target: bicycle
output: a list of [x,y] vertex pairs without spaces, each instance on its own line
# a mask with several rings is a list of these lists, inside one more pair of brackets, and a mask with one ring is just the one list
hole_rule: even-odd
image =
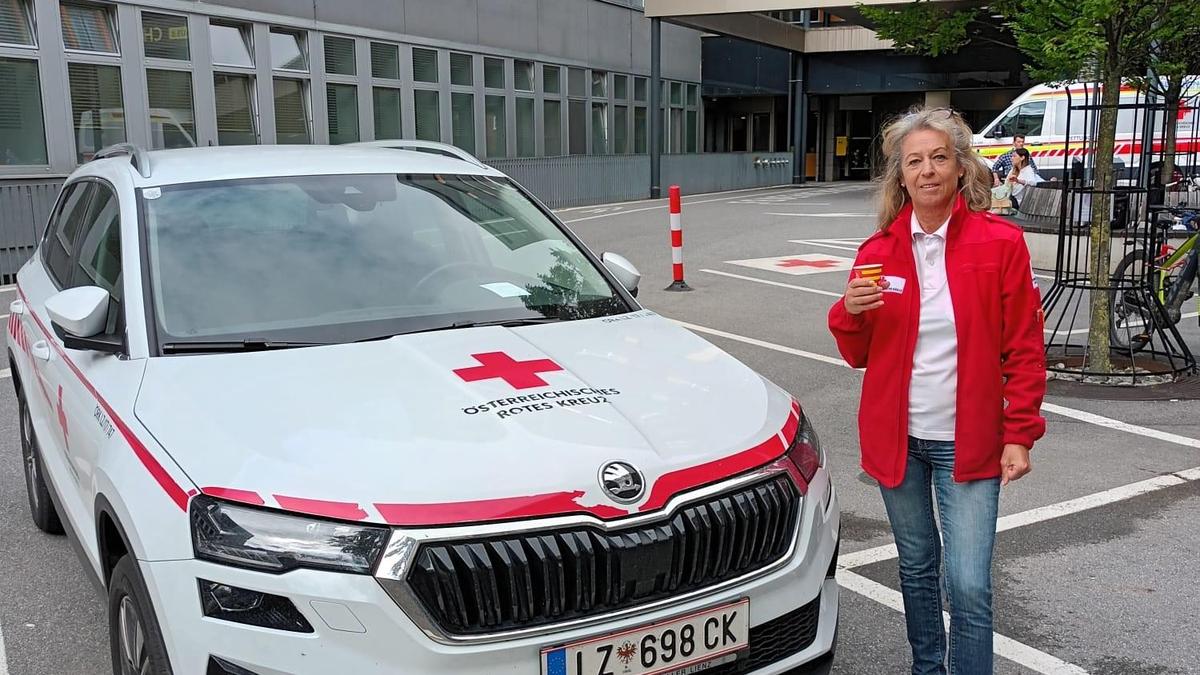
[[1114,281],[1131,278],[1148,285],[1149,294],[1142,293],[1147,288],[1131,289],[1111,289],[1110,294],[1110,340],[1113,347],[1134,352],[1143,350],[1149,343],[1156,328],[1176,325],[1181,320],[1183,303],[1194,295],[1192,288],[1200,265],[1200,208],[1189,208],[1186,202],[1178,206],[1157,209],[1170,218],[1159,217],[1155,224],[1166,233],[1172,231],[1186,231],[1191,233],[1181,245],[1173,247],[1164,241],[1156,255],[1152,257],[1143,249],[1135,249],[1122,258],[1113,274]]

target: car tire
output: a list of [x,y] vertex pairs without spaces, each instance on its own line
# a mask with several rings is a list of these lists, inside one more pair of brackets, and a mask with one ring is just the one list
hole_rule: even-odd
[[32,520],[37,528],[49,534],[64,534],[64,529],[51,497],[46,480],[38,442],[33,428],[31,414],[25,396],[19,392],[18,396],[19,420],[19,427],[23,465]]
[[109,584],[109,597],[108,606],[110,649],[114,675],[171,675],[171,669],[164,640],[136,562],[131,555],[126,554],[119,561],[113,571]]

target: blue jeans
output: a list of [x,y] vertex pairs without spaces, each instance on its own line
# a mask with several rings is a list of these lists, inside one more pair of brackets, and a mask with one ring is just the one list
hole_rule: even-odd
[[[950,441],[929,441],[909,437],[907,469],[902,484],[892,489],[880,487],[898,549],[900,579],[909,641],[913,653],[913,675],[944,675],[947,671],[941,588],[942,546],[946,547],[944,586],[950,614],[948,665],[949,675],[990,675],[993,671],[993,616],[991,571],[999,495],[999,478],[957,483],[953,480],[954,443]],[[940,540],[930,492],[936,492],[942,535]]]

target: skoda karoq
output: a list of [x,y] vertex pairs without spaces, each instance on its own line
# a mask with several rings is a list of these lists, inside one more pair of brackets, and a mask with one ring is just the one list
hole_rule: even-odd
[[256,147],[144,151],[127,145],[108,149],[68,177],[34,257],[20,270],[8,325],[8,357],[19,400],[20,431],[33,520],[45,532],[67,531],[107,594],[113,672],[191,675],[375,674],[596,675],[780,673],[829,661],[836,634],[839,513],[819,441],[798,401],[713,345],[637,304],[638,271],[618,255],[595,256],[547,210],[505,175],[448,146],[412,143],[408,148]]

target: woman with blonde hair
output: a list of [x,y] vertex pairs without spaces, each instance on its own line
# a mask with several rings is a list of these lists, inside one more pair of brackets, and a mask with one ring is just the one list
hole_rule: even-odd
[[[829,327],[845,360],[855,368],[866,367],[858,417],[862,467],[878,481],[896,543],[914,674],[986,675],[993,672],[991,570],[1000,487],[1030,472],[1030,448],[1046,431],[1039,411],[1046,385],[1040,300],[1022,230],[989,212],[992,175],[971,149],[971,129],[953,110],[917,108],[895,119],[884,131],[883,146],[886,168],[879,184],[879,230],[860,247],[855,265],[883,265],[882,279],[851,278],[843,297],[829,311]],[[942,616],[943,557],[945,593],[951,618],[948,648]],[[941,532],[933,514],[935,494]]]

